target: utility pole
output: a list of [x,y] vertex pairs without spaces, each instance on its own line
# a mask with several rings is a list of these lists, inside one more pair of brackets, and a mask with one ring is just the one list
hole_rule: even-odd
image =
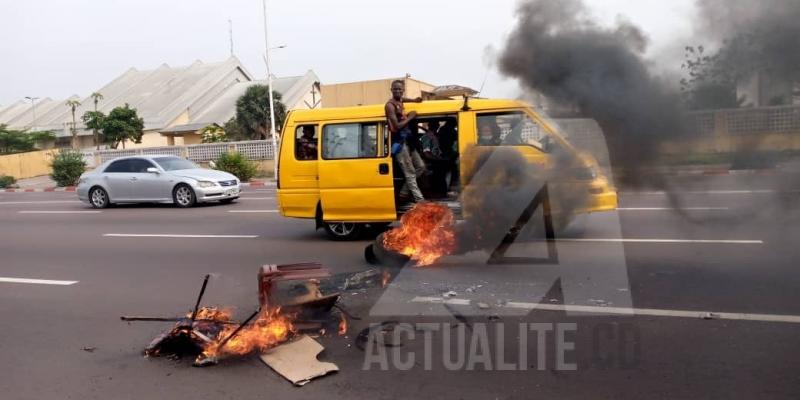
[[25,99],[29,100],[31,103],[32,110],[33,114],[33,118],[31,126],[31,130],[35,131],[36,123],[36,116],[35,101],[39,99],[40,98],[36,97],[26,96]]
[[268,30],[268,21],[266,0],[262,0],[264,20],[265,52],[265,59],[267,71],[269,104],[270,110],[270,133],[273,152],[274,170],[274,179],[278,180],[278,151],[274,118],[274,107],[272,83],[272,76],[270,68]]
[[232,20],[228,19],[229,28],[229,32],[230,50],[230,54],[232,58],[234,55],[234,46],[233,35]]

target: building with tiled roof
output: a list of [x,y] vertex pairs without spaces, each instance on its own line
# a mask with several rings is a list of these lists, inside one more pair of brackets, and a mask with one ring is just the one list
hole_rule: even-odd
[[[104,97],[97,103],[98,110],[107,114],[114,108],[128,103],[144,119],[145,131],[141,144],[132,146],[143,147],[200,143],[200,129],[211,124],[222,125],[234,116],[236,99],[250,86],[267,82],[255,80],[235,56],[217,63],[205,63],[198,61],[186,67],[171,67],[164,64],[153,70],[139,70],[132,68],[97,90]],[[64,101],[47,98],[36,101],[35,106],[24,100],[0,108],[0,124],[5,124],[14,129],[49,130],[56,134],[58,146],[69,146],[71,139],[72,112]],[[319,105],[319,80],[315,73],[309,70],[305,75],[283,78],[273,78],[273,89],[281,94],[287,109],[310,108]],[[80,117],[86,112],[94,109],[93,99],[88,95],[83,97],[76,96],[70,97],[81,102],[75,113],[78,124],[79,147],[84,148],[92,147],[93,134],[83,126]]]

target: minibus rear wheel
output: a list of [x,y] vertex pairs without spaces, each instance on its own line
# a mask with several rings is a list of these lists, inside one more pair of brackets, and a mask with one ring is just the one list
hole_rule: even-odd
[[364,224],[345,222],[324,222],[323,225],[325,231],[331,239],[339,241],[355,240],[355,239],[359,238],[364,228]]

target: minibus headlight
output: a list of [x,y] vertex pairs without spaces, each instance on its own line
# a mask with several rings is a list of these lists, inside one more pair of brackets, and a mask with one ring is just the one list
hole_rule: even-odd
[[583,180],[593,180],[597,178],[597,174],[593,168],[589,167],[585,167],[581,168],[576,168],[574,175],[576,179]]

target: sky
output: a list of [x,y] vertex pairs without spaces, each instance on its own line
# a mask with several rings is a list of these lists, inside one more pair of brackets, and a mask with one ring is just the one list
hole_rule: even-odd
[[[208,62],[222,61],[230,56],[229,19],[233,27],[234,53],[254,77],[261,80],[266,76],[262,0],[0,0],[0,60],[0,105],[6,105],[30,96],[44,98],[64,99],[74,94],[84,97],[132,67],[141,70],[153,69],[164,63],[173,66],[186,66],[197,60]],[[367,0],[268,0],[269,35],[270,47],[286,44],[286,48],[270,51],[272,74],[280,77],[304,74],[309,69],[316,71],[323,84],[398,77],[405,75],[437,85],[458,84],[482,90],[482,97],[515,97],[521,93],[516,82],[500,75],[492,59],[502,48],[505,39],[514,26],[518,0],[407,0],[394,2]],[[611,24],[621,17],[640,27],[650,39],[649,54],[656,60],[673,60],[678,68],[681,59],[678,50],[691,35],[692,0],[584,0],[602,24]]]

